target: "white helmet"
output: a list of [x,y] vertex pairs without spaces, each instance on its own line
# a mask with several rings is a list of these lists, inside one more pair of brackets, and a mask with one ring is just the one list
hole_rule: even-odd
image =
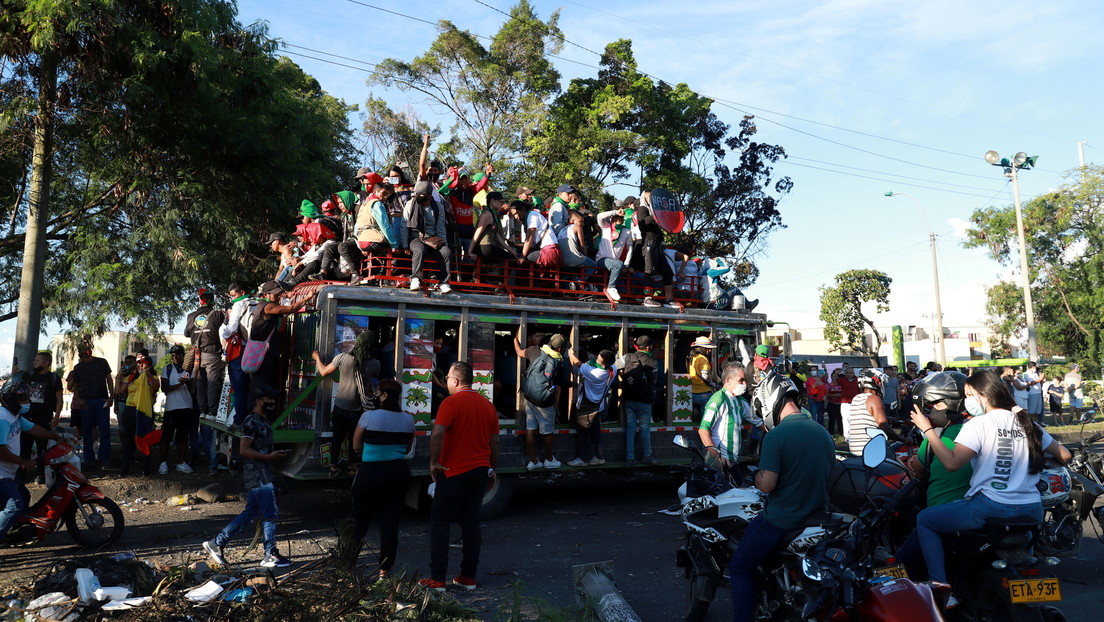
[[771,369],[756,387],[752,400],[752,408],[756,415],[762,418],[768,431],[774,428],[780,422],[780,414],[788,398],[797,403],[800,399],[800,391],[794,383],[788,376],[780,374],[777,370]]

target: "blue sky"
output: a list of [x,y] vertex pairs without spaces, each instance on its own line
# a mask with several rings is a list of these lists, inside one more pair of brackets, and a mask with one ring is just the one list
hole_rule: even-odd
[[[1011,188],[1001,171],[981,159],[989,148],[1009,156],[1020,150],[1040,157],[1038,169],[1020,174],[1021,193],[1025,199],[1059,186],[1064,172],[1077,166],[1077,141],[1086,141],[1086,161],[1100,162],[1102,89],[1098,66],[1104,52],[1097,29],[1104,20],[1104,4],[1070,1],[1039,2],[842,0],[823,2],[744,0],[686,2],[537,0],[533,3],[542,17],[561,9],[560,27],[569,41],[594,51],[619,38],[630,38],[641,70],[669,82],[683,82],[718,101],[714,111],[733,126],[746,110],[758,115],[759,140],[784,146],[790,158],[775,169],[796,182],[780,208],[788,228],[771,236],[768,252],[758,259],[762,277],[748,292],[772,318],[803,327],[818,325],[819,288],[839,272],[853,268],[880,268],[894,279],[890,310],[878,323],[932,324],[932,272],[924,211],[936,234],[946,326],[983,324],[985,287],[1010,273],[979,252],[960,248],[963,223],[978,206],[1012,204]],[[511,5],[507,0],[474,0],[383,2],[379,0],[239,0],[242,22],[268,21],[271,35],[289,45],[284,49],[330,93],[350,103],[362,103],[370,91],[397,107],[408,104],[429,118],[435,113],[426,105],[403,94],[365,86],[366,72],[306,58],[304,54],[348,65],[369,66],[303,49],[310,48],[372,64],[388,57],[411,59],[425,51],[437,34],[435,27],[381,10],[387,9],[433,22],[444,17],[475,34],[492,35],[500,26]],[[594,75],[598,57],[569,43],[555,62],[564,79]],[[0,351],[9,351],[14,321],[0,326]],[[914,197],[885,198],[890,190]]]

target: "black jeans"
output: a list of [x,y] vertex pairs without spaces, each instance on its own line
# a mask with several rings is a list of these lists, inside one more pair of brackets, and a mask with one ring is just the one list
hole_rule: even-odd
[[843,435],[841,410],[841,403],[826,402],[827,422],[827,430],[832,435]]
[[409,246],[412,256],[412,264],[411,277],[422,279],[422,264],[426,256],[440,261],[439,278],[442,283],[447,283],[451,277],[450,267],[451,249],[446,245],[438,249],[434,249],[418,238],[410,239]]
[[373,242],[365,243],[363,250],[357,240],[353,239],[340,243],[337,247],[337,252],[342,259],[351,266],[354,275],[360,275],[362,271],[365,252],[376,254],[391,251],[390,244]]
[[197,399],[199,411],[213,416],[218,414],[219,402],[221,398],[226,365],[221,353],[200,352],[200,365],[194,369],[196,377],[195,395]]
[[600,457],[602,453],[601,448],[601,419],[605,416],[605,412],[603,411],[593,418],[589,428],[585,428],[579,425],[577,416],[574,420],[576,430],[577,452],[577,456],[584,461],[589,461],[595,457]]
[[343,447],[348,447],[348,463],[355,464],[360,463],[360,456],[356,455],[352,445],[352,437],[362,412],[334,406],[331,420],[332,438],[334,455],[338,464],[342,462],[340,456]]
[[431,546],[430,573],[431,579],[444,582],[448,568],[450,524],[457,521],[460,525],[463,542],[460,574],[466,577],[474,577],[478,566],[481,547],[481,535],[479,515],[483,497],[488,481],[488,468],[477,467],[466,472],[448,477],[442,475],[438,477],[431,513],[430,542]]
[[362,543],[367,533],[371,517],[378,512],[380,533],[379,544],[379,569],[389,571],[394,565],[397,556],[399,523],[404,498],[410,478],[410,469],[407,460],[361,463],[351,487],[352,511],[355,522],[355,542]]

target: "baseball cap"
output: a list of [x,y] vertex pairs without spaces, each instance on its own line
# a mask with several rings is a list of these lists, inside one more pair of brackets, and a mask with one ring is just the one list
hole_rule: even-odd
[[183,354],[185,351],[184,347],[179,344],[176,344],[169,348],[169,354]]
[[531,195],[535,192],[530,188],[526,186],[519,186],[515,193],[516,195],[527,194]]
[[561,184],[556,190],[556,194],[567,192],[569,193],[576,192],[576,189],[572,185],[568,184]]
[[549,342],[549,346],[555,349],[563,348],[566,344],[566,339],[563,335],[555,334],[550,338]]
[[268,245],[274,242],[287,243],[288,241],[288,237],[286,233],[280,232],[275,232],[269,235],[268,241]]
[[755,353],[760,356],[767,356],[769,352],[768,346],[764,344],[760,344],[755,348]]

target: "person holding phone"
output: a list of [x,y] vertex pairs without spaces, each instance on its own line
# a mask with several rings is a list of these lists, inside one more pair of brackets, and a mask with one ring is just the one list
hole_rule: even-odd
[[223,549],[242,528],[253,523],[257,516],[261,518],[265,553],[260,565],[266,568],[281,568],[290,566],[290,561],[278,552],[276,539],[277,501],[271,461],[282,459],[290,453],[287,449],[278,450],[274,448],[271,422],[277,414],[276,391],[263,383],[252,390],[254,408],[245,419],[240,440],[240,455],[243,460],[243,476],[247,495],[246,508],[236,517],[213,539],[203,543],[203,547],[216,564],[227,565]]

